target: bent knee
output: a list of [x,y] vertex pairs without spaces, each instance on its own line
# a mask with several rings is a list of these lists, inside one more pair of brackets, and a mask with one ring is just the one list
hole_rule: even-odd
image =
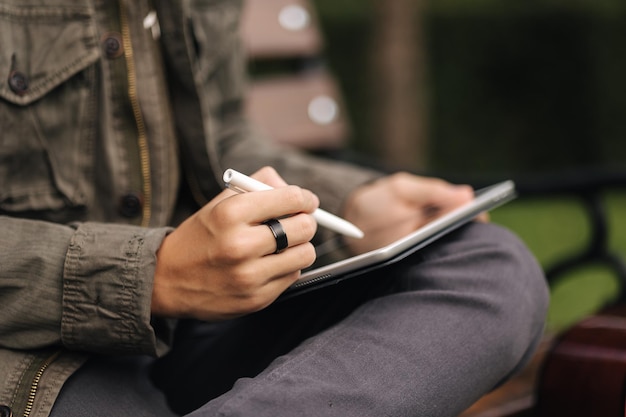
[[485,285],[489,286],[488,293],[493,304],[497,308],[500,324],[504,330],[509,329],[509,334],[500,340],[511,343],[506,347],[510,352],[513,360],[523,360],[534,349],[543,332],[549,304],[549,290],[544,273],[536,258],[522,240],[513,233],[505,228],[492,224],[476,224],[467,229],[467,233],[473,234],[477,245],[485,250],[485,257],[491,260],[492,273],[486,275]]

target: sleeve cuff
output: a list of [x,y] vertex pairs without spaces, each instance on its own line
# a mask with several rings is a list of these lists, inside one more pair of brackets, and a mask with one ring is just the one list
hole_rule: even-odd
[[62,339],[64,344],[70,349],[108,354],[160,354],[166,347],[155,332],[155,328],[168,328],[167,324],[154,325],[151,321],[151,303],[154,273],[156,262],[156,253],[163,239],[171,229],[167,228],[148,229],[133,226],[92,223],[83,223],[78,226],[71,240],[67,253],[64,267],[63,290]]

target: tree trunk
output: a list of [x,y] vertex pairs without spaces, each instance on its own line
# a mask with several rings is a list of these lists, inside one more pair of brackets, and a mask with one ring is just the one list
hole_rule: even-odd
[[427,165],[428,149],[426,100],[426,57],[421,16],[425,0],[374,0],[374,21],[371,63],[372,116],[373,144],[385,162],[396,167],[413,170],[424,170]]

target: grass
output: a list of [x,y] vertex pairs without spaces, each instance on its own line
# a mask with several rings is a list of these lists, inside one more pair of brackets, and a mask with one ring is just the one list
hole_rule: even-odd
[[[518,234],[526,243],[545,269],[560,260],[577,253],[585,247],[590,236],[590,226],[583,207],[575,198],[533,199],[528,198],[515,201],[492,212],[491,217],[493,222],[504,225]],[[551,288],[552,299],[548,319],[548,328],[552,330],[561,330],[588,314],[592,313],[616,296],[619,286],[615,274],[603,264],[589,264],[581,267],[559,279]],[[612,192],[605,196],[609,226],[609,248],[623,257],[626,256],[626,197],[624,193]]]

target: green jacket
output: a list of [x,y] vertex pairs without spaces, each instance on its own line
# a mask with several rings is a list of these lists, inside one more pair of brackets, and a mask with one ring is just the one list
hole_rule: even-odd
[[[149,312],[156,251],[169,228],[194,209],[177,198],[181,181],[186,182],[197,204],[203,204],[222,189],[220,176],[226,166],[249,173],[264,165],[274,165],[288,181],[317,191],[324,208],[337,212],[348,190],[370,179],[376,174],[334,163],[311,160],[308,156],[267,145],[245,124],[241,113],[245,68],[237,32],[241,0],[123,0],[0,0],[0,247],[0,404],[11,408],[14,416],[47,416],[64,381],[91,353],[160,355],[166,351],[174,321],[154,320]],[[155,26],[144,27],[145,18],[153,9],[159,14],[160,38]]]

